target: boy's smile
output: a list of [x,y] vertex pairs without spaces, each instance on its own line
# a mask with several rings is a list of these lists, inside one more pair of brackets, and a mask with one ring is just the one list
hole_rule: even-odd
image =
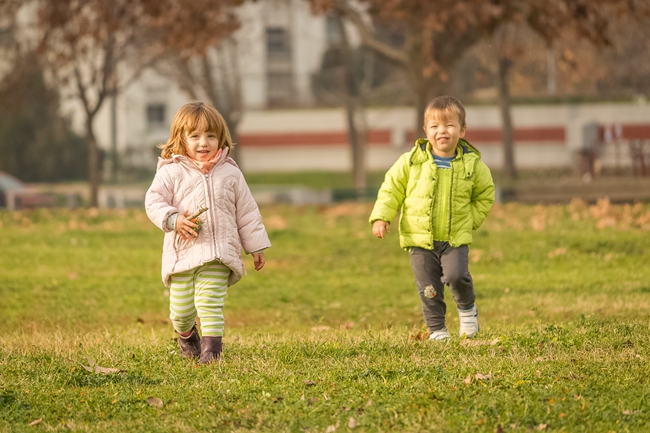
[[442,157],[450,157],[455,156],[457,143],[465,135],[466,127],[460,125],[460,121],[457,114],[453,112],[446,112],[434,111],[427,118],[424,126],[424,130],[427,138],[432,146],[432,152],[436,155]]

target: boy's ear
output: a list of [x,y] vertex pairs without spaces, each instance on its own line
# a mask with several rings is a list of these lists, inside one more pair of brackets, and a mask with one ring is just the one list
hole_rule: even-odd
[[466,131],[467,127],[465,126],[467,125],[463,126],[460,132],[459,136],[460,138],[464,138]]

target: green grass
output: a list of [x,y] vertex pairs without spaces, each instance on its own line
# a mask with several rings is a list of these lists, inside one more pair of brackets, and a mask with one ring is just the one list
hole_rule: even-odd
[[[0,214],[0,431],[106,431],[110,432],[277,431],[337,432],[354,431],[470,431],[637,432],[650,430],[650,251],[650,206],[610,206],[603,201],[596,207],[577,203],[563,207],[497,206],[475,236],[470,265],[475,280],[482,332],[476,340],[453,339],[441,344],[427,341],[407,254],[399,248],[396,232],[383,241],[373,238],[366,221],[371,205],[346,203],[334,206],[306,207],[273,206],[261,208],[272,242],[264,271],[252,273],[230,289],[225,310],[227,326],[223,361],[207,367],[180,357],[167,316],[168,301],[159,273],[162,236],[141,211],[48,210]],[[89,357],[103,367],[120,368],[123,372],[104,375],[85,371]],[[448,325],[453,334],[458,329],[455,305],[448,295]],[[148,404],[149,396],[163,400],[162,408]]]

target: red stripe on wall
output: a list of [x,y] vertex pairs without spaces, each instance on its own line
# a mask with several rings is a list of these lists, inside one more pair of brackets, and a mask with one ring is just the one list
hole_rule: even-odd
[[[539,142],[561,142],[564,144],[566,136],[564,127],[532,127],[528,128],[515,128],[514,133],[514,139],[516,143]],[[465,138],[471,143],[477,143],[490,144],[502,142],[502,130],[499,128],[468,128]],[[414,142],[417,138],[424,137],[424,133],[417,135],[413,132],[407,133],[407,141],[410,143]]]
[[[349,141],[347,132],[299,132],[295,133],[244,133],[240,134],[240,144],[244,147],[263,147],[286,146],[347,146]],[[391,145],[391,130],[372,130],[368,132],[368,143],[371,145]]]
[[[628,140],[644,139],[645,140],[650,139],[650,124],[622,124],[622,131],[623,139]],[[601,127],[601,131],[603,130]]]

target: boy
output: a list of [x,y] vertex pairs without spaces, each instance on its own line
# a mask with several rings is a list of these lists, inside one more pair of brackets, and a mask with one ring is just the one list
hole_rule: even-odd
[[473,337],[478,333],[479,327],[473,282],[468,269],[468,246],[472,241],[472,232],[482,224],[494,202],[494,186],[490,171],[480,158],[480,152],[463,139],[466,131],[465,110],[459,100],[448,96],[434,98],[427,106],[424,116],[424,129],[427,138],[417,140],[413,149],[402,155],[386,174],[370,217],[373,233],[377,237],[383,239],[393,218],[401,210],[399,225],[401,247],[409,251],[415,280],[422,303],[423,316],[430,333],[430,340],[448,340],[450,336],[445,325],[446,305],[444,301],[444,285],[448,285],[458,307],[460,322],[459,336]]

